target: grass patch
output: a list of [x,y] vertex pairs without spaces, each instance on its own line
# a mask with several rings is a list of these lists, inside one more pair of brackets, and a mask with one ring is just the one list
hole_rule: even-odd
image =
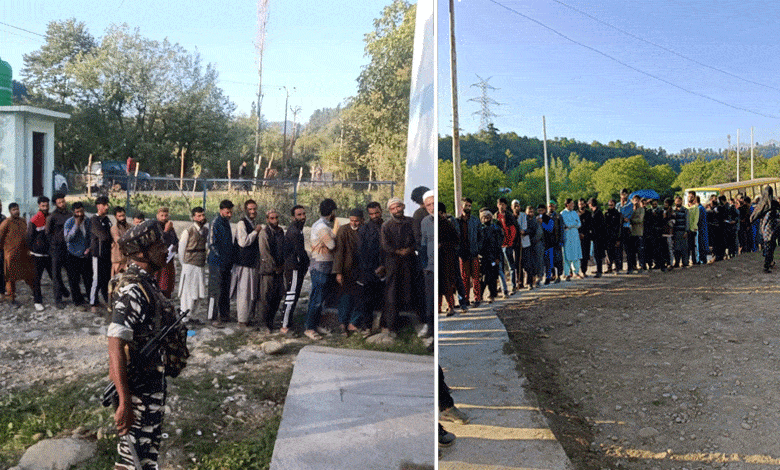
[[236,352],[240,347],[248,344],[254,340],[254,333],[250,332],[237,331],[234,333],[221,335],[214,339],[208,341],[204,341],[203,346],[203,351],[214,357],[226,352]]
[[342,336],[335,335],[327,338],[327,346],[339,348],[371,350],[407,354],[422,355],[433,356],[433,351],[425,346],[421,338],[417,337],[417,333],[411,325],[399,331],[397,339],[393,344],[385,345],[368,343],[360,334],[354,334],[346,338]]
[[72,431],[80,426],[92,430],[113,425],[113,416],[110,410],[102,407],[96,399],[102,390],[104,376],[96,374],[80,378],[79,380],[63,385],[49,387],[46,391],[39,388],[9,393],[0,397],[0,467],[9,466],[20,458],[25,449],[42,439],[70,435]]
[[263,423],[262,427],[254,430],[254,438],[237,441],[225,442],[215,445],[206,443],[196,446],[202,457],[196,459],[192,470],[267,470],[269,467],[278,430],[281,419],[280,415],[275,415]]
[[170,397],[178,397],[169,402],[174,411],[166,420],[165,430],[171,437],[163,441],[162,452],[171,451],[167,462],[191,469],[218,470],[268,468],[270,461],[281,415],[281,406],[284,402],[292,374],[292,367],[286,366],[280,368],[261,372],[243,372],[233,375],[204,373],[196,377],[177,378],[170,388]]

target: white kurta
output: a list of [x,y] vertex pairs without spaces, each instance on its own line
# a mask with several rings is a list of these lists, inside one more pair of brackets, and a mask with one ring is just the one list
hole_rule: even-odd
[[[238,321],[242,323],[248,323],[250,319],[254,316],[253,308],[255,301],[258,297],[259,284],[260,280],[259,269],[255,267],[236,266],[233,267],[231,285],[231,297],[236,299]],[[258,233],[254,230],[248,233],[242,219],[237,225],[236,241],[240,247],[245,248],[253,244],[258,244]],[[257,226],[252,221],[253,227]]]
[[[193,309],[197,300],[207,298],[207,292],[205,279],[204,268],[190,264],[182,263],[181,276],[179,286],[180,307],[182,311]],[[178,251],[180,257],[184,257],[189,235],[189,230],[185,230],[181,235],[179,242]],[[205,224],[205,230],[208,234],[208,224]]]

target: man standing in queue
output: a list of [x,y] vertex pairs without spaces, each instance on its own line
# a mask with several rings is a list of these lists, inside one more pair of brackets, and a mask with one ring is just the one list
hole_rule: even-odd
[[55,305],[58,310],[64,308],[63,299],[70,296],[70,292],[65,286],[62,276],[62,269],[68,270],[67,266],[68,256],[67,245],[64,234],[64,226],[68,219],[73,215],[67,208],[64,194],[58,193],[52,197],[55,204],[55,210],[47,216],[45,228],[44,232],[50,244],[50,252],[53,272],[54,276],[53,281],[53,285],[55,300]]
[[[417,289],[412,284],[413,280],[418,279],[420,266],[414,251],[415,241],[411,218],[404,215],[405,206],[400,198],[391,198],[388,202],[387,206],[392,216],[380,229],[381,243],[385,256],[387,276],[384,311],[385,325],[391,338],[396,338],[399,327],[398,323],[399,311],[405,308],[419,309],[422,304],[413,297]],[[425,320],[418,309],[417,314],[420,319]]]
[[166,375],[179,375],[165,370],[169,367],[164,340],[151,355],[142,359],[139,353],[143,347],[173,320],[171,306],[160,290],[153,275],[165,265],[168,250],[163,238],[162,226],[155,220],[149,220],[130,229],[119,241],[121,252],[129,258],[129,267],[120,275],[112,295],[112,321],[108,328],[109,375],[117,390],[118,402],[114,418],[120,438],[118,446],[119,459],[113,470],[156,469],[166,397]]
[[261,261],[260,266],[260,279],[259,296],[264,324],[269,333],[273,332],[275,315],[285,294],[284,271],[284,244],[285,240],[284,231],[279,225],[279,211],[270,208],[266,213],[266,224],[260,233],[258,241]]
[[291,210],[292,221],[285,234],[284,250],[285,254],[285,271],[286,293],[284,308],[284,316],[282,326],[280,330],[281,334],[288,334],[290,321],[301,293],[304,277],[309,268],[310,260],[309,256],[305,249],[305,240],[302,232],[306,222],[306,209],[300,205],[296,205]]
[[44,310],[41,289],[41,283],[43,272],[47,271],[50,279],[54,280],[52,273],[52,269],[50,251],[50,244],[45,232],[46,219],[49,213],[49,198],[41,195],[38,199],[38,212],[32,217],[28,223],[27,234],[27,243],[34,261],[35,267],[35,280],[33,293],[35,310],[40,312]]
[[111,245],[113,241],[111,234],[112,223],[106,214],[109,207],[109,199],[103,195],[95,200],[97,212],[90,220],[90,247],[93,277],[89,297],[92,313],[97,313],[100,306],[98,299],[100,293],[104,299],[108,304],[108,283],[111,277]]

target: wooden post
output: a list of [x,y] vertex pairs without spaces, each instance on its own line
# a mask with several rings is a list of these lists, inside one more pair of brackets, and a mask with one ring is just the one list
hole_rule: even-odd
[[87,175],[87,193],[88,197],[91,197],[92,177],[92,159],[93,157],[91,153],[88,158]]
[[231,162],[229,159],[227,162],[228,187],[228,191],[231,191],[232,189],[231,178]]

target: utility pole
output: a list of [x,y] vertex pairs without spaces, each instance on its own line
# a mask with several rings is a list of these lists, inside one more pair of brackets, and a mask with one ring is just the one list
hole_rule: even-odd
[[737,154],[736,152],[737,160],[736,158],[737,165],[736,170],[737,168],[736,175],[736,182],[740,182],[740,131],[738,128],[737,137]]
[[544,161],[545,179],[546,199],[545,203],[547,204],[551,200],[550,187],[548,157],[547,148],[546,125],[546,120],[544,115],[543,117],[543,149]]
[[258,21],[256,43],[256,47],[258,70],[258,84],[256,108],[256,117],[255,140],[254,158],[255,162],[254,177],[256,179],[259,171],[261,155],[260,154],[260,135],[262,128],[261,107],[263,95],[262,92],[262,62],[263,58],[266,33],[266,27],[268,20],[268,8],[269,0],[258,0],[257,5],[257,15]]
[[754,178],[754,129],[751,125],[751,178],[749,179],[753,180]]
[[454,215],[459,218],[461,212],[460,203],[462,194],[461,183],[461,162],[460,153],[459,130],[458,100],[457,89],[457,71],[456,50],[455,29],[454,0],[449,0],[450,25],[451,69],[451,90],[453,114],[453,148],[452,152],[453,164],[454,192]]

